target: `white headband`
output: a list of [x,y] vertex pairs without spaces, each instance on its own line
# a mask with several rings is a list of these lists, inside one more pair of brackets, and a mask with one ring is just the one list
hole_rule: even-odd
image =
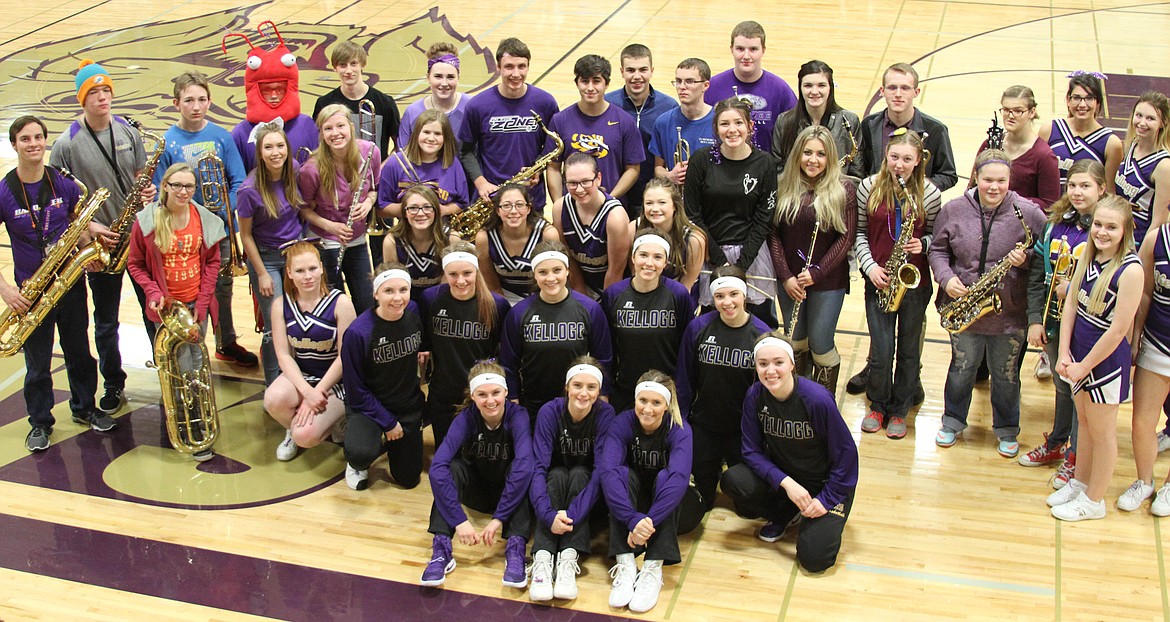
[[570,382],[573,377],[579,374],[586,374],[596,379],[598,383],[603,383],[603,376],[601,370],[595,366],[588,364],[581,364],[571,367],[566,374],[566,385]]
[[639,237],[633,242],[632,253],[636,253],[639,247],[647,243],[659,245],[664,249],[665,254],[669,255],[670,251],[670,245],[668,241],[659,235],[653,234],[646,234]]
[[746,295],[747,291],[747,286],[744,280],[738,278],[733,276],[723,276],[711,281],[710,290],[713,293],[722,288],[732,288],[737,290]]
[[377,275],[373,281],[373,288],[376,293],[382,284],[391,279],[399,279],[403,280],[409,285],[412,281],[410,274],[404,270],[395,268],[393,269],[387,270]]
[[635,391],[635,396],[644,391],[650,391],[658,394],[669,404],[671,400],[671,392],[666,386],[660,383],[652,381],[645,381],[638,384]]
[[475,375],[469,382],[469,393],[473,393],[481,386],[489,384],[495,384],[505,388],[507,387],[506,380],[502,375],[490,372]]
[[790,344],[782,340],[775,337],[765,337],[756,344],[753,349],[753,357],[758,357],[760,350],[766,347],[778,347],[788,354],[789,360],[794,362],[794,350]]
[[463,251],[454,251],[444,256],[442,260],[442,266],[445,271],[451,263],[462,261],[471,263],[474,266],[478,267],[478,258],[473,254]]
[[534,256],[531,263],[532,267],[534,268],[543,261],[550,260],[556,260],[562,262],[567,268],[569,265],[569,260],[567,255],[559,251],[550,251],[552,250],[539,253]]

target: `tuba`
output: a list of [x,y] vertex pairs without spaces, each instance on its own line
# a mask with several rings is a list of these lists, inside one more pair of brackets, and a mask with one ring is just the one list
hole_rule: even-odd
[[207,150],[196,160],[196,170],[203,201],[203,207],[214,212],[224,211],[230,251],[230,261],[220,268],[220,277],[242,276],[248,273],[244,260],[244,251],[238,235],[239,229],[230,199],[230,188],[226,181],[223,162],[213,151]]
[[73,221],[63,233],[59,240],[45,250],[45,257],[39,268],[21,285],[20,294],[32,304],[26,313],[18,313],[7,307],[0,315],[0,357],[14,356],[23,346],[32,333],[84,273],[86,265],[96,260],[104,266],[110,262],[110,255],[97,240],[79,249],[78,244],[89,223],[111,194],[106,188],[100,188],[91,197],[87,188],[68,171],[62,168],[61,173],[81,187],[81,196],[73,211]]
[[[940,321],[943,328],[952,333],[959,333],[967,329],[976,321],[989,313],[999,313],[1002,309],[1002,303],[997,290],[1012,266],[1006,255],[967,289],[967,294],[951,301],[939,309]],[[1033,240],[1032,234],[1026,223],[1018,206],[1013,205],[1014,212],[1025,231],[1025,242],[1015,244],[1015,250],[1024,250],[1032,246]]]
[[153,176],[157,168],[159,160],[165,149],[166,143],[165,139],[147,130],[138,121],[128,118],[127,122],[141,133],[144,139],[150,139],[156,143],[143,169],[137,177],[127,195],[120,213],[109,227],[112,232],[118,235],[118,240],[110,251],[110,261],[103,271],[114,275],[123,272],[127,264],[131,230],[138,214],[144,206],[140,193],[153,183]]
[[1075,259],[1070,245],[1067,240],[1067,236],[1062,236],[1056,261],[1053,265],[1053,270],[1044,308],[1045,310],[1044,323],[1047,325],[1051,323],[1059,324],[1063,312],[1064,302],[1057,294],[1059,284],[1062,280],[1066,282],[1071,279],[1075,266]]
[[[492,200],[485,197],[480,197],[461,212],[451,216],[450,223],[450,230],[465,240],[472,240],[476,234],[488,220],[492,212]],[[542,173],[547,166],[559,157],[564,149],[564,143],[560,136],[546,127],[540,115],[534,111],[530,111],[537,124],[556,144],[556,148],[551,152],[537,159],[533,165],[523,168],[511,178],[500,185],[505,185],[509,183],[518,183]]]
[[[157,332],[154,344],[154,362],[147,365],[157,369],[162,390],[162,401],[169,440],[174,448],[182,453],[193,454],[209,449],[218,437],[218,413],[210,371],[210,359],[198,324],[184,303],[168,298],[159,312],[162,322]],[[201,356],[200,368],[188,371],[181,370],[178,354],[183,347],[196,348]]]
[[890,282],[887,288],[877,293],[879,308],[888,313],[896,313],[907,290],[916,288],[920,285],[921,274],[917,267],[910,263],[905,247],[912,237],[915,226],[914,215],[917,211],[917,207],[902,177],[896,177],[912,214],[908,220],[904,219],[901,232],[896,240],[891,254],[884,267]]

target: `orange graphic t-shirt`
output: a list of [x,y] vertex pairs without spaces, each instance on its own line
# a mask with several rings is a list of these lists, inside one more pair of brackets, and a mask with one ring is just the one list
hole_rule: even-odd
[[202,269],[201,258],[203,243],[201,220],[195,207],[191,206],[187,226],[180,230],[174,231],[169,249],[162,253],[163,257],[167,289],[172,297],[186,304],[193,301],[198,297]]

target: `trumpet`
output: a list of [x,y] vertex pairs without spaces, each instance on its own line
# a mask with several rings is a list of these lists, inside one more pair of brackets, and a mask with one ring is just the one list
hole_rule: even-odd
[[[147,366],[157,369],[162,390],[162,401],[168,436],[173,447],[182,453],[193,454],[209,449],[219,435],[218,412],[210,370],[210,359],[198,324],[184,303],[168,298],[159,312],[162,321],[156,334],[154,345],[154,362],[148,362]],[[191,347],[200,351],[201,365],[197,369],[182,371],[177,352],[180,347]]]
[[223,212],[225,216],[227,238],[229,242],[230,256],[229,262],[220,267],[220,277],[233,277],[247,275],[247,268],[244,261],[244,251],[238,236],[239,229],[230,198],[230,188],[226,181],[224,163],[212,150],[207,150],[196,160],[196,170],[204,207],[213,212]]
[[[803,300],[795,300],[793,305],[790,319],[786,331],[786,335],[791,338],[794,334]],[[821,223],[818,219],[815,223],[807,255],[805,255],[806,269],[813,265],[812,257]]]
[[[356,178],[357,182],[356,186],[352,188],[352,196],[346,223],[346,227],[352,227],[354,223],[354,214],[357,207],[363,199],[363,195],[366,184],[366,178],[369,172],[374,152],[372,148],[369,153],[362,161]],[[337,268],[340,275],[341,270],[342,261],[346,251],[348,242],[343,242],[340,247],[337,262]],[[376,215],[376,206],[371,206],[371,214]]]
[[73,211],[74,219],[56,243],[45,250],[45,258],[39,268],[21,285],[20,295],[32,303],[27,312],[18,313],[7,307],[0,315],[0,356],[6,357],[15,355],[61,299],[73,286],[84,272],[86,265],[95,260],[106,266],[111,260],[109,254],[99,242],[95,241],[81,248],[77,246],[90,221],[106,201],[110,193],[106,188],[100,188],[90,197],[87,187],[62,168],[61,173],[81,187],[81,196]]
[[691,148],[689,142],[683,138],[681,131],[681,126],[676,126],[676,129],[678,141],[676,144],[674,152],[674,161],[675,165],[687,162],[690,158],[691,154]]
[[1044,308],[1045,312],[1045,325],[1052,322],[1059,323],[1063,312],[1064,302],[1058,295],[1058,289],[1060,281],[1068,281],[1072,276],[1075,266],[1075,262],[1071,246],[1068,242],[1067,236],[1062,236],[1060,242],[1057,258],[1053,265],[1053,270]]

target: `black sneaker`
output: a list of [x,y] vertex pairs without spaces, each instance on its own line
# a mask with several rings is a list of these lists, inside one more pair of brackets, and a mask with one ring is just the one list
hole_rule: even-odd
[[114,418],[107,414],[97,410],[94,411],[73,413],[72,419],[74,423],[85,425],[89,425],[93,430],[101,432],[107,432],[112,430],[118,425]]
[[33,452],[43,451],[47,449],[49,445],[49,437],[51,433],[51,428],[43,426],[33,426],[31,430],[26,437],[25,442],[25,446],[28,451]]
[[857,395],[863,393],[865,390],[868,382],[869,370],[868,365],[858,373],[852,377],[851,377],[846,386],[846,392],[851,395]]
[[102,412],[111,415],[119,411],[126,401],[124,395],[123,390],[119,389],[107,389],[105,393],[98,403],[98,409]]
[[258,357],[241,346],[236,341],[217,349],[215,355],[217,359],[222,360],[231,361],[243,367],[256,367],[259,362]]

